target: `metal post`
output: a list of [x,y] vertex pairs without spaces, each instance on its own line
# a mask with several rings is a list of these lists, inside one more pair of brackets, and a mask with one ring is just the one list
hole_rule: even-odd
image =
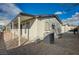
[[20,17],[18,17],[18,45],[19,47],[21,43],[20,40]]
[[12,38],[13,40],[14,38],[14,23],[12,21],[12,35],[13,33]]

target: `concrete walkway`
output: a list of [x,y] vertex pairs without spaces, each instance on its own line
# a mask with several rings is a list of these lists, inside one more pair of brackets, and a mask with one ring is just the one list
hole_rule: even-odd
[[43,41],[38,43],[34,43],[28,44],[24,46],[20,46],[20,47],[14,49],[8,50],[8,54],[18,54],[19,56],[19,54],[23,55],[27,54],[28,55],[70,55],[75,54],[73,55],[78,54],[79,54],[79,36],[77,35],[72,34],[74,33],[65,33],[61,36],[63,37],[59,39],[56,39],[54,44],[47,44],[44,42]]
[[4,38],[2,31],[1,33],[0,31],[0,55],[4,55],[7,54],[6,47],[4,41],[3,37]]

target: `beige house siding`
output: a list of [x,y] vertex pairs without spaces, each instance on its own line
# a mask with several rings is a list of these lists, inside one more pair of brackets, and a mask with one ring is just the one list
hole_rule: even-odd
[[[61,26],[60,28],[61,25],[59,21],[58,21],[56,17],[45,17],[43,18],[39,17],[35,17],[31,19],[30,17],[30,20],[28,20],[29,16],[27,19],[26,14],[24,17],[23,15],[23,19],[21,15],[20,14],[21,19],[20,17],[20,22],[21,20],[19,27],[20,25],[21,30],[20,28],[20,33],[18,33],[18,26],[17,27],[18,24],[18,20],[17,22],[18,19],[15,19],[15,21],[13,21],[8,25],[10,26],[6,26],[10,29],[9,30],[12,34],[12,38],[9,40],[14,39],[16,39],[10,42],[10,43],[14,41],[16,40],[17,41],[17,45],[14,46],[18,46],[18,40],[19,42],[18,38],[19,38],[18,34],[20,34],[20,40],[21,44],[24,42],[30,41],[28,42],[34,42],[38,40],[44,40],[45,37],[52,33],[56,34],[55,35],[55,38],[58,38],[58,34],[62,33],[61,32]],[[15,28],[11,29],[11,24],[12,22],[16,24],[17,24],[17,25],[12,26]],[[54,28],[52,28],[52,25],[54,25]],[[12,46],[10,44],[8,45]],[[48,40],[50,40],[49,38]],[[17,16],[17,18],[18,18],[18,17]],[[6,43],[7,43],[7,42],[6,41]],[[13,42],[13,44],[14,44],[14,43]]]
[[54,32],[55,38],[58,38],[58,34],[62,33],[61,32],[61,23],[59,23],[59,22],[56,18],[52,18],[52,22],[51,20],[52,24],[56,25],[55,26],[55,31]]
[[[46,19],[47,18],[43,19],[39,19],[37,18],[38,19],[33,19],[25,23],[25,25],[22,25],[22,32],[21,37],[25,38],[27,40],[34,41],[38,39],[43,40],[45,36],[51,33],[54,33],[55,34],[55,38],[61,31],[61,29],[60,25],[61,25],[57,20],[57,19],[53,17],[54,18],[50,18]],[[14,31],[15,35],[18,35],[18,29],[12,29],[11,32],[13,33]],[[46,22],[49,23],[49,28],[48,26],[49,30],[46,30]],[[26,23],[30,22],[28,23],[30,23],[29,25],[29,29],[27,28],[26,30]],[[55,25],[55,30],[53,29],[52,28],[52,24]],[[29,34],[28,32],[29,30]],[[28,24],[27,23],[27,25],[28,25]],[[25,33],[25,31],[26,31],[26,32]]]
[[62,33],[69,32],[67,31],[72,30],[77,27],[75,26],[70,26],[72,25],[68,26],[69,25],[63,25],[62,28]]
[[36,19],[34,19],[30,21],[31,26],[29,30],[29,40],[31,41],[35,41],[36,40],[38,35],[37,30],[37,24],[38,20]]
[[[39,20],[38,21],[38,30],[37,30],[40,38],[43,40],[45,37],[46,36],[50,34],[50,33],[54,33],[55,34],[55,38],[57,38],[58,34],[62,33],[61,32],[61,25],[57,20],[56,18],[52,17],[53,18],[49,18],[45,19],[47,18]],[[48,30],[46,30],[46,23],[49,23],[49,26],[47,26],[48,28]],[[52,29],[52,25],[55,25],[55,29]]]
[[38,20],[38,30],[37,28],[38,34],[38,38],[41,40],[45,39],[44,38],[45,26],[45,20]]

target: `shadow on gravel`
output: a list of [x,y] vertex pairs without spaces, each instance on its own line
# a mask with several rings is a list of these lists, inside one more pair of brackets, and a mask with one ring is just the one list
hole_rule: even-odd
[[7,53],[7,52],[4,40],[4,33],[2,32],[0,32],[0,55],[6,55]]

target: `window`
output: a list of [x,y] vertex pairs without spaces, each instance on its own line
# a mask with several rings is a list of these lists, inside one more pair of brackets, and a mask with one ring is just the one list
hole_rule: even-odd
[[22,34],[22,23],[20,26],[21,36]]
[[11,28],[12,30],[12,24],[10,24]]
[[46,22],[45,25],[45,31],[49,31],[50,30],[50,26],[49,22]]
[[30,22],[26,23],[25,29],[25,33],[26,35],[27,31],[29,28],[30,23],[28,23]]
[[52,24],[52,29],[55,29],[55,25]]

